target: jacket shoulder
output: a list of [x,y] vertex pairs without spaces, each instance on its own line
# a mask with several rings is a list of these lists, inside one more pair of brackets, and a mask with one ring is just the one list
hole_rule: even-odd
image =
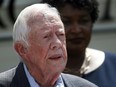
[[15,68],[11,69],[7,71],[0,73],[0,87],[9,87],[9,85],[11,82],[15,74]]
[[99,87],[94,84],[90,82],[89,81],[77,76],[72,75],[70,74],[66,74],[62,73],[62,75],[61,75],[66,86],[73,87]]

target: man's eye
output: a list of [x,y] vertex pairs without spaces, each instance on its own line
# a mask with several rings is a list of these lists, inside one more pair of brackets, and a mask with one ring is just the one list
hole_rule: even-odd
[[62,33],[63,34],[59,34],[59,37],[64,37],[66,35]]
[[44,37],[44,38],[48,38],[48,35],[47,35],[45,36]]
[[64,36],[64,34],[60,34],[60,36]]

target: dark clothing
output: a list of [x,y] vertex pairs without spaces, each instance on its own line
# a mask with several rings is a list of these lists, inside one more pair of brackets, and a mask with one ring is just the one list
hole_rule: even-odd
[[[21,63],[18,65],[19,66],[15,68],[5,72],[1,73],[0,74],[0,87],[30,87],[30,85],[27,78],[24,70],[23,63]],[[97,87],[97,86],[88,81],[76,76],[71,75],[67,74],[63,74],[63,72],[61,75],[65,85],[65,87]]]
[[106,52],[105,55],[105,59],[103,63],[100,67],[93,71],[87,74],[83,75],[83,79],[84,78],[92,82],[100,87],[116,87],[116,75],[115,77],[116,73],[116,55],[111,53]]

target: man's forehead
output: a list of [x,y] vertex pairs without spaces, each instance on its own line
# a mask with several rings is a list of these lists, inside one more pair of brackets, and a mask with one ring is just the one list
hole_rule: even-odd
[[45,31],[49,30],[48,31],[52,29],[59,30],[59,31],[63,31],[64,29],[63,25],[59,22],[55,23],[51,22],[53,23],[47,23],[43,25],[42,25],[39,27],[41,31],[42,30],[47,30]]
[[45,15],[47,14],[43,15],[39,14],[40,15],[37,15],[33,17],[31,17],[28,21],[28,25],[33,25],[31,26],[36,25],[38,25],[42,27],[43,26],[53,24],[60,24],[61,22],[60,18],[58,17],[60,16],[52,15]]

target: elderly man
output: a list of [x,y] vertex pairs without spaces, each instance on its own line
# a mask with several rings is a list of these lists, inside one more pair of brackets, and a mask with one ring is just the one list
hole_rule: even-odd
[[19,15],[14,25],[13,34],[14,47],[18,55],[20,56],[21,60],[21,61],[17,67],[8,71],[4,72],[0,74],[0,87],[98,87],[88,81],[72,75],[66,74],[61,73],[64,69],[66,65],[67,60],[67,56],[65,38],[65,33],[63,23],[62,23],[59,15],[56,9],[51,7],[46,4],[35,4],[25,8]]

